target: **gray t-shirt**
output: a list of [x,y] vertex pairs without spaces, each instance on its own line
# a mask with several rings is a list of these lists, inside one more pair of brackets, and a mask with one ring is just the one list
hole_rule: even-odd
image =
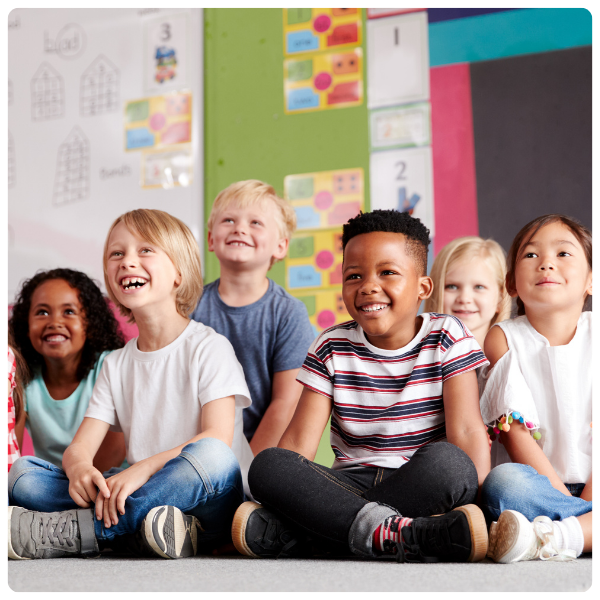
[[233,307],[224,303],[218,292],[219,279],[205,286],[203,295],[191,318],[211,327],[230,341],[243,368],[245,377],[253,403],[243,411],[244,433],[248,441],[252,438],[271,401],[273,373],[298,368],[303,365],[309,347],[316,335],[309,320],[305,305],[270,279],[268,291],[257,302],[241,307]]

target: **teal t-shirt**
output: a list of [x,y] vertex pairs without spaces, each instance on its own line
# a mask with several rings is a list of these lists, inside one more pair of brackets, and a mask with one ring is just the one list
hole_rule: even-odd
[[25,410],[27,414],[26,426],[32,439],[35,455],[62,468],[62,456],[82,422],[90,400],[95,382],[100,372],[104,359],[111,351],[106,351],[101,354],[94,366],[72,394],[68,398],[61,400],[56,400],[51,397],[48,391],[41,372],[41,368],[36,369],[33,379],[25,389]]

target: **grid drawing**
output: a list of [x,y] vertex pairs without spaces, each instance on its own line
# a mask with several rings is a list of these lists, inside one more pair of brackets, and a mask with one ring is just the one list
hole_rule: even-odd
[[99,55],[86,70],[81,76],[80,87],[80,114],[83,116],[92,116],[118,110],[119,82],[119,71],[105,56]]
[[53,197],[53,205],[60,206],[85,199],[89,196],[90,156],[89,141],[77,125],[58,149],[57,167]]
[[12,81],[8,78],[8,104],[9,106],[13,104],[14,98],[13,85]]
[[12,135],[9,130],[8,135],[8,171],[7,175],[8,181],[8,188],[14,187],[16,183],[16,173],[15,158],[14,143]]
[[47,63],[42,64],[31,80],[32,110],[32,120],[40,121],[64,116],[64,83],[63,79],[59,73]]

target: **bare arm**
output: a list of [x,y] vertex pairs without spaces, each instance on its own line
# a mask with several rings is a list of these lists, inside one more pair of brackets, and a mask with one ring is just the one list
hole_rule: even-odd
[[119,467],[124,461],[126,454],[126,450],[124,438],[124,434],[120,432],[116,432],[108,431],[104,439],[93,460],[93,465],[101,472],[106,471],[112,467]]
[[472,460],[477,470],[479,487],[481,486],[490,469],[491,463],[489,446],[479,407],[479,397],[475,370],[452,377],[443,383],[443,397],[446,426],[447,441],[462,449]]
[[[509,456],[513,462],[532,466],[539,474],[547,476],[553,486],[566,495],[571,495],[556,473],[550,462],[524,425],[513,421],[508,432],[501,431],[500,436]],[[509,350],[505,334],[500,327],[493,327],[488,333],[484,342],[485,353],[490,363],[490,368],[494,366],[503,355]]]
[[278,447],[294,451],[313,461],[315,457],[321,437],[329,419],[332,408],[332,400],[308,388],[304,387],[294,415],[279,443]]
[[273,373],[272,399],[258,426],[250,443],[251,450],[255,456],[261,451],[267,448],[276,446],[291,420],[298,403],[303,387],[296,379],[299,369],[293,369]]

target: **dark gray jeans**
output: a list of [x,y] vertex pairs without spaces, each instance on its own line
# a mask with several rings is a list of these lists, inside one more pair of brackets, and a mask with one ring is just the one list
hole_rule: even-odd
[[414,454],[408,463],[397,469],[370,467],[348,470],[334,470],[317,464],[294,452],[278,448],[269,448],[258,454],[251,464],[248,478],[250,489],[256,500],[313,538],[324,543],[336,552],[345,549],[362,556],[373,556],[371,538],[378,525],[389,516],[398,514],[413,518],[445,513],[459,506],[475,502],[478,489],[478,479],[474,464],[464,451],[448,442],[437,442],[422,447]]

